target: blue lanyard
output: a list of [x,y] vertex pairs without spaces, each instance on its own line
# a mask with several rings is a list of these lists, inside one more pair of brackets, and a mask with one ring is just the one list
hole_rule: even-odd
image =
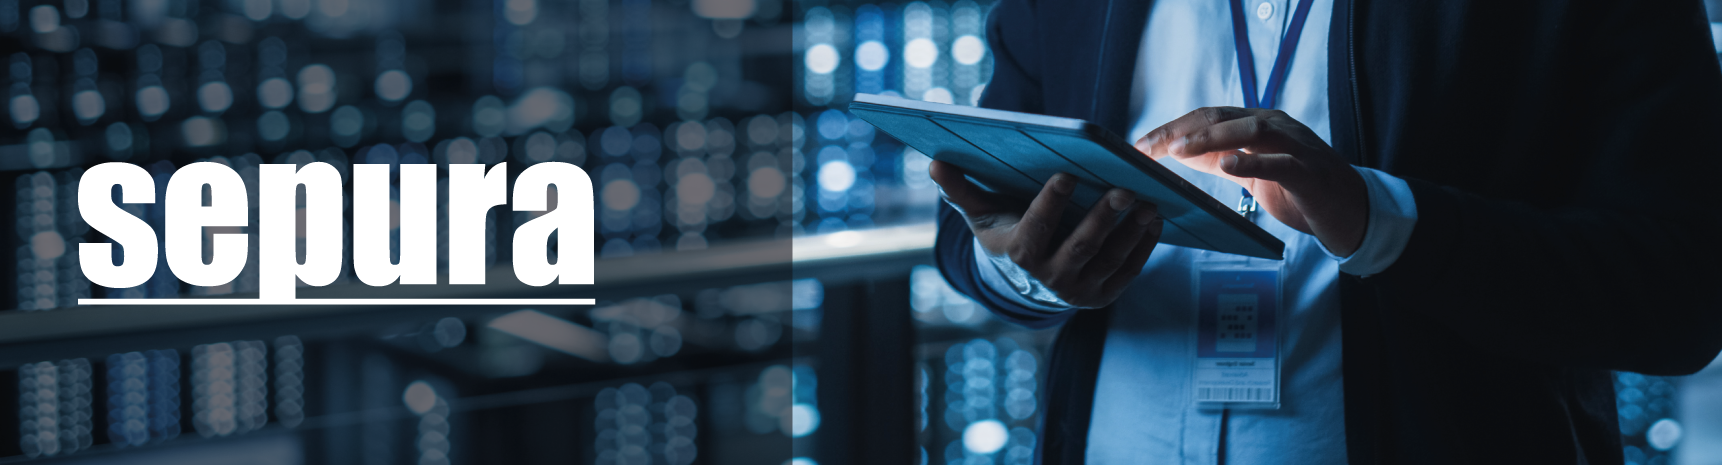
[[[1250,45],[1242,0],[1229,0],[1235,49],[1242,83],[1242,89],[1246,108],[1274,108],[1277,100],[1277,95],[1289,70],[1289,65],[1299,40],[1313,0],[1300,0],[1279,49],[1263,96],[1259,100],[1255,93],[1257,87],[1253,54]],[[1248,217],[1256,210],[1256,203],[1247,189],[1241,189],[1242,193],[1238,212]]]
[[1279,49],[1263,96],[1258,100],[1255,91],[1257,87],[1253,53],[1252,55],[1242,0],[1230,0],[1233,34],[1245,101],[1245,106],[1249,108],[1274,108],[1278,93],[1288,71],[1290,61],[1294,53],[1313,0],[1300,0]]

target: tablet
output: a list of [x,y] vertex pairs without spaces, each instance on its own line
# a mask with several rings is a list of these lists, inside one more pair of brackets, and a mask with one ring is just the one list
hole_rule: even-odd
[[849,109],[855,115],[928,156],[958,166],[984,189],[1031,200],[1050,177],[1063,171],[1080,179],[1071,201],[1084,212],[1114,186],[1136,193],[1139,199],[1154,203],[1164,220],[1161,243],[1239,255],[1279,260],[1283,257],[1284,244],[1240,214],[1134,148],[1130,143],[1100,126],[1081,120],[935,103],[868,94],[857,94]]

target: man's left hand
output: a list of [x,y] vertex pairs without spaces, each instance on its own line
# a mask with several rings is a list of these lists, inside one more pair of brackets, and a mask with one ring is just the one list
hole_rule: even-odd
[[1254,196],[1261,207],[1281,222],[1297,230],[1316,236],[1327,249],[1340,257],[1348,256],[1360,246],[1367,227],[1368,204],[1367,187],[1361,175],[1324,141],[1306,126],[1278,110],[1228,107],[1209,107],[1196,110],[1152,131],[1135,143],[1137,148],[1157,161],[1170,157],[1196,170],[1220,176],[1240,184]]

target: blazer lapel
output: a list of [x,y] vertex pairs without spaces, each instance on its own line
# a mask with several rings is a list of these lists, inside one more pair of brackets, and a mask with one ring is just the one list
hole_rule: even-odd
[[1122,135],[1128,130],[1131,87],[1135,76],[1136,60],[1152,2],[1148,0],[1106,0],[1105,14],[1098,28],[1101,35],[1097,66],[1089,67],[1099,74],[1090,77],[1091,81],[1079,87],[1091,92],[1084,101],[1090,102],[1091,110],[1089,120]]

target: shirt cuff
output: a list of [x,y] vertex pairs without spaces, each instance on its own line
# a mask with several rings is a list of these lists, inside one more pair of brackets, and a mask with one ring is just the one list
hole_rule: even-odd
[[1011,302],[1033,310],[1050,313],[1056,313],[1078,308],[1062,301],[1041,283],[1018,266],[1007,257],[990,257],[976,238],[974,246],[975,258],[981,282]]
[[1417,220],[1417,211],[1412,191],[1404,180],[1371,168],[1354,167],[1362,177],[1366,185],[1369,217],[1364,238],[1359,248],[1346,258],[1338,256],[1321,244],[1322,251],[1337,261],[1341,272],[1366,277],[1383,272],[1394,263],[1406,247]]

